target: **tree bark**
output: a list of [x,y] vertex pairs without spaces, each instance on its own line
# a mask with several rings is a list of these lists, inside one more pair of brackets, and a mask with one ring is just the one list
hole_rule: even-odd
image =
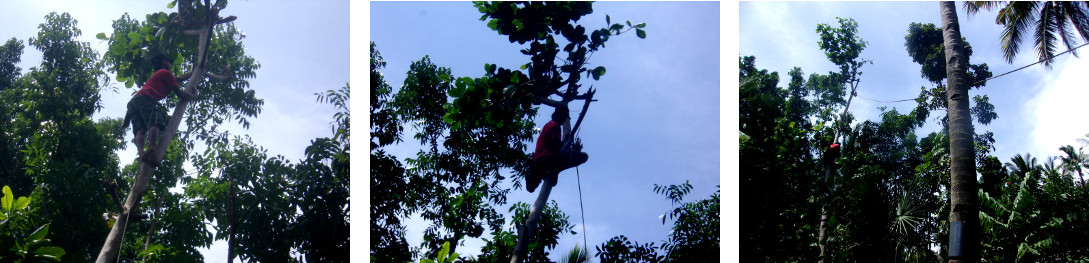
[[979,223],[977,201],[976,171],[974,151],[974,129],[969,110],[968,89],[966,70],[966,62],[956,9],[955,3],[951,1],[944,1],[939,4],[943,29],[944,47],[947,70],[947,97],[950,141],[951,189],[950,200],[951,204],[950,223],[949,262],[979,262],[979,240],[978,227]]
[[525,224],[518,235],[516,246],[510,262],[513,263],[522,263],[527,255],[528,243],[533,234],[536,229],[537,224],[540,219],[542,212],[547,201],[553,186],[548,180],[542,180],[544,181],[541,187],[538,197],[534,203]]
[[[179,100],[172,116],[166,127],[155,144],[155,151],[146,153],[151,155],[151,164],[141,159],[139,163],[139,170],[134,183],[126,199],[125,204],[110,232],[95,263],[110,263],[116,261],[129,218],[130,212],[139,205],[145,192],[151,176],[155,171],[170,143],[174,138],[189,102],[188,100]],[[186,85],[186,91],[193,93],[202,79],[206,71],[203,64],[211,34],[211,26],[206,24],[199,32],[199,48],[196,66]]]
[[[543,180],[539,194],[531,209],[525,224],[518,234],[516,246],[510,262],[513,263],[521,263],[526,257],[529,242],[536,228],[553,186],[548,180]],[[567,133],[564,139],[566,146],[568,141],[571,141],[574,133],[579,127],[587,111],[589,104],[594,101],[593,96],[594,92],[591,88],[586,94],[585,103],[578,119],[572,130],[570,120],[564,123],[564,128]]]

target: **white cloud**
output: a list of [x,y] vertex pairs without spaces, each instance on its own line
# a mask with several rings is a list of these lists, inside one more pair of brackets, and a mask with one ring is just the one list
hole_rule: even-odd
[[1026,107],[1033,116],[1034,123],[1030,123],[1033,127],[1031,132],[1032,144],[1029,148],[1035,156],[1042,157],[1058,154],[1058,147],[1066,145],[1077,145],[1076,139],[1083,138],[1085,134],[1089,133],[1089,122],[1083,121],[1079,113],[1084,112],[1086,98],[1089,98],[1089,90],[1085,85],[1089,80],[1089,75],[1084,74],[1089,71],[1089,61],[1078,58],[1071,58],[1062,62],[1066,65],[1057,65],[1053,70],[1062,72],[1056,77],[1045,77],[1038,87],[1033,89],[1041,89]]

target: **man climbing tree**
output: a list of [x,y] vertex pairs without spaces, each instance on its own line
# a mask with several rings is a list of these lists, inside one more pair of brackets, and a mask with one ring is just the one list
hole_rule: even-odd
[[155,144],[151,144],[146,152],[144,148],[145,140],[149,137],[153,142],[158,141],[159,132],[166,127],[167,116],[163,107],[157,102],[163,99],[172,91],[178,94],[181,99],[190,100],[197,98],[196,90],[192,93],[181,90],[177,79],[185,80],[189,78],[193,72],[186,73],[177,77],[169,70],[173,64],[172,60],[161,54],[154,56],[152,61],[159,63],[153,75],[132,98],[127,105],[127,111],[123,127],[127,127],[131,121],[133,125],[134,141],[138,155],[144,161],[150,160],[145,153],[154,152]]
[[[564,146],[569,144],[571,139],[570,120],[567,105],[557,106],[550,120],[543,128],[538,138],[535,152],[533,158],[532,170],[526,178],[526,184],[528,192],[533,192],[542,180],[547,178],[550,185],[556,185],[558,172],[580,165],[588,160],[588,154],[581,151],[581,146],[574,149]],[[563,127],[562,138],[560,129]]]

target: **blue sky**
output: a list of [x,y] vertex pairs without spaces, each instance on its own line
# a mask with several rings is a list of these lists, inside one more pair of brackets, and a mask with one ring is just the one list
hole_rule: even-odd
[[[637,39],[633,32],[610,39],[605,49],[594,54],[590,62],[609,68],[600,81],[585,81],[585,86],[593,85],[599,92],[584,121],[581,135],[590,159],[580,169],[589,245],[596,246],[614,236],[623,235],[634,241],[659,243],[667,237],[671,223],[664,225],[659,217],[671,208],[669,201],[653,192],[653,185],[679,184],[689,179],[694,188],[686,200],[702,199],[711,195],[719,184],[719,109],[720,49],[719,2],[597,2],[591,15],[582,18],[579,22],[589,28],[605,27],[606,13],[615,21],[646,22],[647,39]],[[468,2],[374,2],[370,4],[369,36],[388,64],[382,71],[389,84],[395,88],[401,86],[410,63],[428,55],[434,64],[451,69],[454,76],[480,77],[485,63],[493,63],[506,68],[517,68],[529,59],[520,53],[521,46],[490,30],[484,21],[477,20],[482,15]],[[582,240],[578,190],[573,169],[565,172],[550,196],[569,217],[579,235],[563,235],[552,253],[554,260]],[[416,131],[407,126],[404,143],[386,148],[400,159],[414,156],[421,146],[410,136]],[[408,220],[408,242],[418,246],[427,223],[418,219]],[[521,190],[508,195],[510,203],[521,202],[531,203],[538,195]],[[457,252],[462,255],[477,255],[483,241],[468,240]],[[551,109],[544,109],[537,120],[538,127],[543,126]]]
[[[862,68],[863,74],[858,90],[859,96],[878,100],[891,101],[918,97],[921,86],[932,87],[919,73],[920,66],[910,59],[903,44],[908,25],[913,22],[933,23],[940,27],[939,2],[740,2],[739,7],[739,56],[755,55],[757,67],[779,72],[782,86],[786,85],[787,73],[793,67],[798,66],[806,73],[825,73],[835,69],[835,65],[829,62],[817,45],[816,27],[818,23],[837,24],[836,17],[853,18],[858,22],[859,36],[869,43],[860,56],[873,61]],[[987,86],[969,91],[971,95],[987,94],[999,117],[986,126],[975,123],[976,134],[992,130],[996,140],[996,150],[993,154],[1006,163],[1016,154],[1030,153],[1043,161],[1049,156],[1059,155],[1058,147],[1065,145],[1081,146],[1076,140],[1089,132],[1089,122],[1079,121],[1076,114],[1083,111],[1083,102],[1089,93],[1085,86],[1089,64],[1085,59],[1076,58],[1068,54],[1057,58],[1052,69],[1048,70],[1041,64],[989,81]],[[1003,60],[999,38],[1002,27],[994,23],[995,12],[984,12],[968,16],[957,2],[962,34],[973,47],[972,63],[987,63],[992,73],[998,75],[1038,61],[1032,42],[1023,42],[1021,51],[1012,64]],[[915,102],[881,103],[856,97],[850,109],[860,120],[879,120],[880,107],[896,108],[901,113],[908,112],[916,106]],[[921,137],[940,128],[935,119],[946,113],[938,111],[932,114],[930,122],[916,133]],[[1058,51],[1065,51],[1066,47],[1060,44]],[[1085,42],[1078,37],[1078,45]]]
[[[349,3],[345,1],[232,1],[221,14],[238,16],[235,25],[247,35],[243,41],[248,55],[255,58],[261,65],[256,77],[250,80],[251,87],[265,102],[259,115],[253,119],[248,130],[236,125],[226,126],[234,134],[249,134],[255,144],[267,148],[270,155],[282,155],[294,162],[303,158],[303,151],[313,138],[332,136],[329,124],[335,111],[333,105],[317,103],[313,94],[342,87],[349,82]],[[41,53],[27,43],[29,38],[36,35],[45,15],[52,11],[68,12],[79,22],[77,26],[82,32],[81,41],[88,42],[101,54],[108,47],[106,42],[95,39],[95,34],[112,32],[111,22],[127,11],[133,18],[142,20],[145,14],[162,11],[171,12],[166,6],[169,0],[155,1],[0,1],[0,10],[18,10],[0,15],[0,40],[5,41],[13,37],[23,41],[25,47],[20,66],[24,74],[41,62]],[[105,117],[120,118],[124,116],[125,106],[132,91],[114,83],[119,89],[118,93],[104,92],[102,101],[103,109],[95,114],[96,119]],[[225,242],[216,242],[211,248],[202,249],[206,262],[226,262]],[[118,154],[123,161],[135,159],[134,146]]]

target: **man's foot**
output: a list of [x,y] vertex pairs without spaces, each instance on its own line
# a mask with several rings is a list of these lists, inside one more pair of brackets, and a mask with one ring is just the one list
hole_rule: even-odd
[[534,172],[531,172],[525,176],[526,182],[526,188],[530,193],[534,192],[536,188],[537,188],[541,181],[538,177],[534,175]]

